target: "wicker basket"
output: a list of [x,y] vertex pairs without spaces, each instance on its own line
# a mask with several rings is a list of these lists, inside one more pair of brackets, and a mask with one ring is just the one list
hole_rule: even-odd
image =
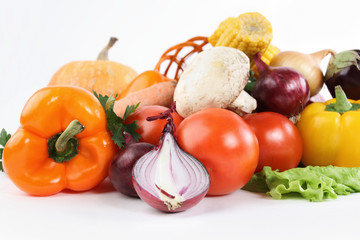
[[182,43],[176,45],[172,47],[165,51],[156,65],[154,70],[161,73],[167,77],[172,79],[179,80],[179,79],[187,64],[190,60],[193,57],[197,54],[203,51],[206,47],[210,45],[208,41],[208,37],[199,36],[190,39]]

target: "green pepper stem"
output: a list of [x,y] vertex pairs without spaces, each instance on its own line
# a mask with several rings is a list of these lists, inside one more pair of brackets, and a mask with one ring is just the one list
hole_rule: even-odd
[[336,102],[334,106],[335,110],[338,112],[345,112],[351,109],[352,107],[352,105],[348,100],[345,93],[342,89],[340,85],[336,85],[338,86],[335,86],[335,92]]
[[57,140],[56,139],[55,147],[56,151],[60,153],[65,151],[67,148],[68,141],[76,135],[84,130],[84,126],[77,120],[73,120],[67,127],[64,132],[63,131]]

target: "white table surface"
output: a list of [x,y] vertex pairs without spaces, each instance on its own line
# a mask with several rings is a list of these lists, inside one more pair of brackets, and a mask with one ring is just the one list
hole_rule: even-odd
[[[273,44],[284,50],[293,50],[308,53],[327,48],[331,48],[337,51],[359,48],[360,34],[357,24],[358,16],[357,1],[278,1],[241,1],[187,1],[111,1],[107,0],[95,1],[48,1],[2,0],[0,10],[0,127],[12,133],[17,129],[22,108],[26,101],[36,90],[45,86],[58,68],[71,61],[95,59],[99,51],[107,42],[110,36],[118,37],[119,41],[109,54],[111,59],[133,67],[139,73],[153,68],[162,53],[171,46],[198,35],[209,36],[222,20],[245,12],[259,11],[272,23],[274,35]],[[185,212],[176,214],[164,214],[153,209],[140,200],[128,198],[113,190],[108,180],[92,191],[81,193],[63,192],[50,197],[31,197],[18,190],[4,173],[0,173],[0,239],[196,239],[300,239],[306,238],[333,239],[358,239],[359,233],[360,194],[355,194],[319,203],[312,203],[302,199],[274,200],[265,195],[251,193],[239,190],[227,196],[206,198],[193,208]]]

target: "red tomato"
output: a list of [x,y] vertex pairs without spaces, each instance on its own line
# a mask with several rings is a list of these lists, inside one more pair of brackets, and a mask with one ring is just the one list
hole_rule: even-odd
[[254,173],[258,160],[259,149],[257,140],[255,134],[242,118],[236,114],[228,110],[216,108],[210,108],[195,113],[184,119],[178,128],[177,134],[178,138],[178,142],[181,148],[195,157],[203,163],[210,175],[211,182],[208,195],[221,195],[228,194],[243,187],[250,179]]
[[264,166],[269,166],[273,169],[279,169],[280,172],[292,168],[297,167],[301,160],[303,147],[300,133],[294,124],[287,118],[279,113],[269,112],[258,113],[245,115],[243,118],[250,126],[254,131],[258,139],[260,152],[259,157],[259,162],[255,172],[261,171]]
[[[169,109],[169,108],[163,106],[155,105],[150,106],[144,106],[137,110],[128,117],[125,121],[125,123],[130,123],[136,120],[139,127],[136,131],[142,138],[138,141],[150,143],[157,146],[162,135],[163,128],[167,122],[165,119],[160,119],[152,121],[147,121],[146,118],[148,117],[157,115]],[[178,113],[174,112],[172,115],[174,122],[175,127],[177,128],[183,119]]]

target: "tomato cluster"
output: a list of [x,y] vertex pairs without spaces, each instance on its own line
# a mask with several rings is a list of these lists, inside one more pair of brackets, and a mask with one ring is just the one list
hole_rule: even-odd
[[[195,113],[184,119],[177,112],[172,113],[176,129],[177,140],[180,147],[203,163],[210,175],[211,183],[208,195],[224,195],[235,191],[243,187],[250,179],[255,172],[260,171],[265,166],[270,166],[274,169],[278,169],[283,171],[297,166],[301,160],[302,150],[302,141],[299,132],[293,123],[287,118],[280,114],[272,112],[266,112],[250,114],[241,117],[235,113],[229,110],[217,108],[208,108]],[[161,106],[147,106],[138,110],[127,118],[126,122],[131,122],[136,120],[139,127],[137,131],[142,137],[140,141],[157,145],[167,120],[146,121],[147,117],[156,115],[169,109]]]

